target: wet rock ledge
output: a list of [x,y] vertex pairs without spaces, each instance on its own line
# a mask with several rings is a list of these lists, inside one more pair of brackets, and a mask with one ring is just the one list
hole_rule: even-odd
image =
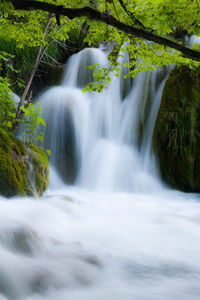
[[193,71],[183,66],[179,67],[175,67],[171,72],[166,82],[163,92],[161,104],[155,126],[153,141],[153,146],[158,162],[162,178],[171,186],[182,191],[189,192],[200,192],[200,69]]
[[35,190],[40,197],[48,187],[49,179],[49,166],[47,157],[44,151],[38,147],[34,145],[30,145],[29,147],[25,147],[22,142],[18,139],[11,133],[5,130],[0,128],[0,194],[6,197],[10,197],[18,195],[21,196],[34,196]]

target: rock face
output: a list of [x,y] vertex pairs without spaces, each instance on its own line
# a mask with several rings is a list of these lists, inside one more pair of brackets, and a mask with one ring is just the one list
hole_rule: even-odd
[[196,71],[194,72],[185,67],[175,67],[171,72],[165,85],[160,108],[155,126],[153,140],[153,148],[157,158],[162,178],[173,187],[186,192],[200,192],[200,71]]
[[35,185],[37,192],[37,193],[39,196],[43,194],[46,190],[48,188],[49,180],[49,165],[47,157],[44,151],[35,145],[31,145],[29,150],[30,154],[30,158],[32,165],[33,163],[35,181]]
[[0,129],[0,194],[4,196],[9,197],[16,195],[32,196],[34,193],[30,176],[30,163],[32,164],[34,172],[35,182],[34,184],[38,195],[42,195],[43,192],[47,189],[48,185],[49,170],[48,167],[48,160],[46,154],[39,148],[34,145],[30,146],[28,149],[24,147],[23,143],[6,130]]

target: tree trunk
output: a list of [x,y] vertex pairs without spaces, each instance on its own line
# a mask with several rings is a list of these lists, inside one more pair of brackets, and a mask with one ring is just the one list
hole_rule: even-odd
[[[22,113],[21,108],[23,106],[25,98],[26,98],[30,89],[32,82],[33,79],[37,70],[38,66],[40,62],[41,54],[42,54],[43,46],[40,46],[38,51],[35,63],[33,69],[31,73],[31,75],[27,83],[24,91],[19,103],[18,108],[16,114],[16,118],[19,119],[22,117]],[[52,17],[52,15],[50,16],[45,28],[44,33],[42,40],[43,42],[47,34],[48,29],[50,25]]]

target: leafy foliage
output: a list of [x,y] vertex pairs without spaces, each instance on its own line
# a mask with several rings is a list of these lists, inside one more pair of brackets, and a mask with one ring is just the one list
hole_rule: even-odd
[[[32,68],[38,47],[42,46],[46,49],[43,58],[51,57],[47,51],[51,51],[53,41],[66,42],[70,37],[70,32],[80,32],[83,24],[87,23],[88,27],[88,31],[84,41],[90,46],[98,46],[99,43],[107,43],[111,41],[116,43],[120,46],[124,45],[123,52],[128,51],[130,59],[125,65],[130,71],[127,76],[134,78],[139,73],[148,70],[153,70],[164,65],[175,64],[179,66],[185,65],[193,70],[197,69],[200,63],[184,56],[179,52],[158,44],[139,38],[134,37],[106,24],[96,21],[92,21],[85,17],[70,19],[59,15],[59,26],[55,16],[43,11],[18,11],[14,9],[10,1],[0,0],[0,41],[4,41],[7,45],[9,44],[16,49],[15,54],[21,49],[24,52],[32,53],[32,59],[30,64],[26,64],[26,60],[23,58],[20,69],[27,72]],[[41,0],[39,1],[63,6],[69,8],[81,8],[86,6],[95,8],[101,12],[111,15],[123,23],[140,28],[145,28],[146,32],[151,32],[183,44],[185,43],[185,37],[194,34],[200,37],[199,23],[200,25],[199,0],[194,0],[190,1],[186,0],[125,0],[121,1],[117,0],[81,0],[77,1],[59,0]],[[100,92],[105,87],[109,84],[111,71],[118,77],[120,73],[118,63],[115,56],[110,56],[111,62],[111,66],[102,66],[91,66],[94,70],[93,74],[94,82],[89,84],[83,91],[91,90]],[[0,78],[2,84],[7,84],[7,91],[9,96],[9,82],[8,78],[9,72],[5,71],[6,76]],[[51,25],[45,38],[43,38],[45,24],[51,16]],[[193,48],[200,50],[200,45],[192,45]],[[3,96],[6,100],[8,96]]]
[[[12,91],[11,88],[11,84],[8,77],[1,77],[0,75],[0,100],[1,98],[0,105],[0,126],[4,128],[11,128],[12,124],[16,117],[15,113],[16,105],[16,101],[15,96]],[[3,63],[6,63],[6,67],[8,71],[10,69],[16,72],[13,68],[12,64],[9,64],[9,61],[12,56],[5,52],[0,52],[0,73],[3,67]]]
[[[12,92],[11,85],[9,78],[0,76],[0,100],[1,98],[0,105],[0,127],[10,129],[12,129],[14,123],[19,121],[23,123],[23,138],[26,143],[32,143],[37,140],[42,142],[43,138],[42,134],[37,135],[37,130],[41,124],[44,126],[46,125],[42,117],[41,117],[43,113],[42,108],[39,103],[35,105],[31,104],[21,107],[21,109],[26,117],[21,120],[16,119],[17,99],[16,101],[17,96]],[[0,54],[0,72],[3,67],[3,64],[6,63],[6,72],[8,75],[10,70],[17,73],[18,71],[14,69],[12,63],[10,63],[10,59],[13,59],[13,56],[5,52],[1,51]]]
[[10,84],[7,78],[0,78],[0,100],[1,98],[0,105],[0,126],[3,128],[12,128],[13,121],[14,121],[16,116],[15,111],[15,99],[12,92],[10,88]]
[[24,112],[25,116],[23,120],[23,140],[24,142],[30,144],[38,142],[36,141],[42,142],[43,140],[44,135],[41,133],[37,134],[39,133],[37,132],[41,125],[46,126],[46,124],[43,118],[42,119],[43,110],[39,102],[37,104],[33,104],[31,103],[26,107],[21,107],[21,110]]

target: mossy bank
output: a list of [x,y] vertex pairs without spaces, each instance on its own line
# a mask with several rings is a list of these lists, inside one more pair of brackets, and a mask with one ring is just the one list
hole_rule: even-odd
[[161,104],[155,126],[153,141],[153,146],[159,165],[162,178],[173,187],[186,192],[200,192],[200,69],[194,72],[185,67],[175,67],[171,72],[165,85],[163,92]]
[[[48,160],[46,155],[41,149],[34,145],[32,145],[28,148],[25,147],[21,141],[17,139],[14,135],[5,130],[0,129],[0,194],[4,196],[9,197],[17,195],[24,196],[30,196],[34,195],[34,188],[35,188],[39,196],[48,188],[49,173]],[[30,163],[33,167],[34,178],[32,178],[31,174]]]

